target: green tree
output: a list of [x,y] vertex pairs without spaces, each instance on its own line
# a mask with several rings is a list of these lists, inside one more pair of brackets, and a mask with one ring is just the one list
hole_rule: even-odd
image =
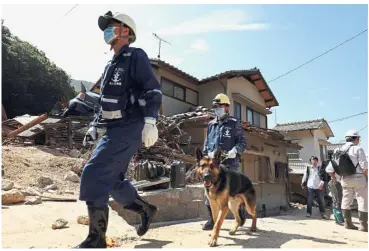
[[26,114],[36,115],[51,111],[56,102],[60,101],[60,97],[64,97],[68,100],[72,98],[75,92],[70,85],[71,79],[69,75],[62,69],[58,67],[46,57],[45,53],[29,43],[20,39],[12,34],[8,28],[4,24],[2,19],[2,102],[9,118],[20,115]]

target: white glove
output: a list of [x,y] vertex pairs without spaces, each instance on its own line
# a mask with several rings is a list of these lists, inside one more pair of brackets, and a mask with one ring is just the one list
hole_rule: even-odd
[[97,130],[95,126],[90,126],[85,136],[83,141],[83,145],[86,146],[86,142],[91,142],[95,141],[98,137],[98,135]]
[[228,152],[227,157],[227,158],[232,159],[236,158],[237,154],[237,151],[235,147],[233,148]]
[[214,157],[215,152],[209,152],[208,155],[209,158],[213,159]]
[[156,126],[156,120],[153,118],[145,118],[145,123],[144,128],[142,132],[142,140],[145,146],[146,147],[150,147],[155,144],[158,138],[158,130]]

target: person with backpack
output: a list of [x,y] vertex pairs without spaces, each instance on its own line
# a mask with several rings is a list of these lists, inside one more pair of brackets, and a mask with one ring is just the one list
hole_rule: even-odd
[[368,186],[367,182],[368,168],[368,162],[363,149],[359,146],[360,136],[355,130],[350,130],[345,134],[346,143],[341,147],[334,150],[331,163],[327,168],[333,180],[337,180],[336,174],[341,177],[342,193],[342,201],[341,208],[343,213],[345,228],[348,229],[359,230],[352,222],[351,213],[351,206],[355,197],[358,204],[360,227],[360,231],[368,232],[368,227],[367,223],[368,217]]
[[327,181],[326,178],[327,177],[323,168],[318,165],[318,157],[312,156],[310,160],[311,165],[307,165],[305,169],[303,177],[301,186],[303,188],[307,186],[308,192],[307,206],[307,210],[306,217],[311,217],[312,213],[312,207],[314,194],[317,198],[319,206],[319,210],[321,214],[322,219],[327,219],[329,218],[325,215],[324,192],[323,190],[325,181]]

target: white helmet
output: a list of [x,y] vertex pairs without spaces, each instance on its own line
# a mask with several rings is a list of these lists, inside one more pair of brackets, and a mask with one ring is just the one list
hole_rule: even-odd
[[345,137],[360,137],[359,133],[357,131],[353,130],[348,130],[345,135]]
[[103,31],[108,27],[110,19],[121,23],[125,25],[129,28],[130,28],[132,32],[132,36],[130,36],[130,43],[131,43],[135,42],[136,38],[136,25],[132,18],[125,14],[121,13],[118,12],[113,15],[111,11],[108,11],[107,13],[102,16],[99,17],[98,22],[99,28]]

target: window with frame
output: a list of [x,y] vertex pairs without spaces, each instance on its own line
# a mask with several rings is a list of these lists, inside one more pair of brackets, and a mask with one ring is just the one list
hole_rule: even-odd
[[253,110],[249,108],[247,108],[247,115],[246,113],[247,121],[248,123],[253,125],[254,124],[253,117]]
[[[266,120],[266,116],[263,115],[258,112],[255,111],[250,108],[247,108],[247,122],[257,127],[261,127],[261,123],[261,119],[265,119],[265,122]],[[262,123],[264,128],[266,128],[266,122],[265,123]]]
[[174,91],[173,96],[176,98],[184,101],[185,99],[185,88],[184,88],[174,85]]
[[260,113],[259,113],[255,111],[253,111],[253,120],[254,124],[256,127],[260,127]]
[[191,89],[183,86],[163,77],[161,77],[161,90],[164,95],[180,100],[193,105],[198,105],[198,92]]
[[172,97],[174,92],[174,85],[165,79],[163,77],[161,80],[161,90],[163,94],[167,95]]
[[186,88],[186,102],[187,102],[194,105],[198,105],[198,94],[197,92],[190,89]]
[[235,101],[234,102],[234,117],[241,121],[241,104]]

